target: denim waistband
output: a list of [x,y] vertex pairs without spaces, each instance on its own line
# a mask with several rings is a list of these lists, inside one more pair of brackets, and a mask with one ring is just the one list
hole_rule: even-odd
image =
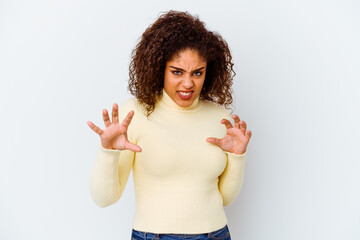
[[184,239],[199,236],[203,236],[209,238],[214,235],[216,235],[217,232],[220,232],[226,229],[228,232],[228,226],[226,225],[222,228],[208,233],[190,234],[182,234],[164,233],[160,233],[146,232],[133,229],[132,230],[137,232],[139,234],[145,239],[149,238],[154,239],[159,239],[161,235],[162,236],[168,236],[183,237]]

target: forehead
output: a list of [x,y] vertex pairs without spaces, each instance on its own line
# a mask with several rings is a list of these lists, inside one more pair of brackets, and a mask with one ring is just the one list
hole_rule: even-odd
[[182,50],[174,54],[171,59],[167,62],[167,64],[172,63],[182,64],[201,65],[206,65],[206,59],[201,56],[197,50],[189,49],[184,49],[186,50]]

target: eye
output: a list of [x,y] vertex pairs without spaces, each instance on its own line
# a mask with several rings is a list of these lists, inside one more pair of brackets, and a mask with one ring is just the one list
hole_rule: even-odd
[[194,75],[197,76],[201,76],[202,74],[202,72],[198,71],[199,72],[194,72]]
[[179,71],[173,71],[171,72],[175,75],[180,75],[182,73]]

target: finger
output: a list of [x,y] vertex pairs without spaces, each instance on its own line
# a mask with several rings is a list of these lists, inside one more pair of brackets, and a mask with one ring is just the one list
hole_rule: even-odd
[[132,109],[127,115],[123,121],[122,124],[123,125],[126,127],[128,127],[131,121],[134,114],[134,112]]
[[248,125],[244,122],[246,121],[241,121],[240,123],[241,127],[241,131],[245,134],[247,126]]
[[112,114],[112,123],[117,123],[119,122],[118,111],[118,106],[115,102],[113,105]]
[[87,122],[87,123],[90,128],[96,133],[99,135],[101,135],[103,132],[103,130],[98,127],[90,121]]
[[141,147],[135,144],[129,142],[128,149],[134,152],[141,152],[142,151]]
[[226,128],[228,129],[233,127],[230,121],[226,119],[222,119],[220,122],[220,123],[225,124]]
[[206,141],[215,145],[220,146],[220,139],[212,137],[210,137],[206,139]]
[[108,114],[107,109],[103,109],[102,114],[103,112],[103,118],[105,126],[107,127],[111,125],[110,119]]
[[248,139],[250,139],[252,135],[252,132],[249,130],[248,129],[246,136],[248,136]]
[[232,115],[233,120],[234,118],[234,125],[235,127],[240,129],[240,117],[239,119],[238,115],[234,114],[235,115]]

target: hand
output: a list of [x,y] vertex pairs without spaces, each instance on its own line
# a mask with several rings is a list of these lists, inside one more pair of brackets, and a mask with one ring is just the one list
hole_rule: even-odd
[[103,119],[106,127],[107,128],[103,130],[98,127],[90,121],[87,122],[88,126],[95,132],[100,136],[102,146],[107,149],[130,150],[134,152],[140,152],[143,150],[139,146],[128,141],[127,136],[127,130],[135,111],[131,110],[120,125],[119,120],[118,107],[116,103],[113,105],[112,116],[112,124],[110,121],[108,113],[106,109],[103,110]]
[[206,141],[210,143],[214,144],[218,146],[225,151],[237,154],[242,154],[246,152],[247,146],[252,134],[250,130],[246,130],[247,126],[245,122],[239,120],[241,119],[235,114],[231,116],[234,120],[234,127],[228,119],[223,119],[219,122],[226,125],[227,133],[223,138],[220,139],[212,137],[207,138]]

